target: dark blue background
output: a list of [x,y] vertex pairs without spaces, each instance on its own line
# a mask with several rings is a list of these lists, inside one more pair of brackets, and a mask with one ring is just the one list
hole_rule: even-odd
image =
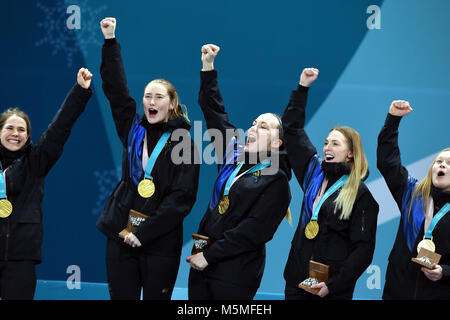
[[[26,1],[1,3],[0,22],[2,33],[0,107],[20,106],[30,115],[35,143],[47,127],[76,78],[79,67],[88,67],[94,74],[93,88],[95,92],[86,110],[74,127],[62,157],[48,175],[43,207],[44,219],[43,263],[38,267],[38,279],[65,280],[67,265],[79,265],[82,272],[82,282],[106,282],[104,258],[105,237],[94,227],[107,196],[119,179],[122,148],[116,135],[108,104],[102,91],[99,71],[103,37],[98,23],[103,17],[112,16],[117,18],[117,39],[121,43],[130,90],[140,110],[143,88],[153,78],[166,78],[174,84],[193,121],[202,121],[204,132],[205,124],[197,103],[199,85],[200,49],[204,43],[215,43],[222,47],[214,67],[219,71],[219,82],[232,123],[245,130],[259,114],[267,112],[282,113],[304,67],[314,66],[320,69],[320,77],[310,92],[307,129],[320,154],[322,142],[332,125],[351,125],[361,133],[370,165],[373,188],[381,191],[378,200],[391,199],[375,166],[376,137],[392,100],[399,98],[412,99],[414,114],[402,126],[401,146],[406,165],[434,154],[448,145],[449,49],[447,35],[450,28],[444,12],[450,12],[449,3],[445,1],[352,0],[348,1],[169,1]],[[266,271],[260,290],[282,293],[284,285],[282,273],[299,216],[301,192],[294,179],[291,183],[293,196],[291,206],[294,221],[292,226],[284,221],[269,246]],[[177,286],[186,288],[188,269],[183,260],[191,248],[190,235],[195,231],[208,203],[216,171],[215,165],[202,165],[198,199],[191,213],[185,220],[185,243]],[[384,272],[398,222],[393,213],[379,224],[377,248],[373,264],[380,268],[381,286],[384,280]],[[382,30],[367,30],[366,21],[370,15],[365,11],[369,5],[381,6]],[[66,8],[73,3],[81,8],[81,30],[68,30]],[[370,290],[365,282],[369,275],[365,273],[357,287],[355,298],[380,298],[382,287]],[[203,149],[210,143],[205,140],[199,148]]]

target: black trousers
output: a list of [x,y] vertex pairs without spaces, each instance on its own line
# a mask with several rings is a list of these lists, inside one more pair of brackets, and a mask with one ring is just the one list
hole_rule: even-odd
[[177,276],[180,261],[180,257],[167,257],[150,255],[142,252],[141,248],[133,248],[126,244],[122,244],[108,238],[106,249],[106,257],[107,277],[110,296],[112,300],[139,300],[141,296],[141,288],[143,291],[143,300],[170,300]]
[[188,285],[188,296],[189,300],[253,300],[258,288],[251,288],[222,281],[208,277],[201,271],[195,270],[191,268],[190,271]]
[[2,300],[31,300],[34,298],[36,283],[35,261],[0,261],[0,296]]

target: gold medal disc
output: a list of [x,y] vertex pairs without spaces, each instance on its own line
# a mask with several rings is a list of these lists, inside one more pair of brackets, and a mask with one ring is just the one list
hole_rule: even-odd
[[0,218],[5,218],[9,216],[12,212],[12,205],[10,201],[6,199],[0,199]]
[[314,239],[317,235],[319,231],[319,226],[317,221],[315,221],[311,220],[307,225],[305,229],[305,236],[309,239]]
[[419,252],[421,248],[424,248],[430,251],[435,252],[435,246],[434,242],[430,239],[423,239],[422,242],[421,240],[417,246],[417,251]]
[[148,179],[143,179],[138,185],[138,192],[141,197],[145,198],[149,198],[154,194],[155,190],[155,186],[152,180]]
[[218,210],[219,214],[223,214],[228,210],[229,206],[229,197],[227,196],[223,196],[219,202],[218,206]]

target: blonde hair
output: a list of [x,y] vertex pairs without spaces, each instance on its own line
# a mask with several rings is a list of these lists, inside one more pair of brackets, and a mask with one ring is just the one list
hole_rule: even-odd
[[445,152],[450,151],[450,148],[445,148],[436,156],[431,165],[426,176],[420,181],[419,181],[414,189],[410,204],[408,215],[408,221],[411,212],[413,203],[416,197],[418,196],[422,197],[425,201],[422,202],[424,215],[426,214],[426,207],[428,204],[431,192],[431,188],[433,184],[432,181],[432,169],[437,159],[441,153]]
[[[276,118],[278,122],[278,140],[279,138],[282,142],[282,143],[279,149],[281,150],[284,149],[284,136],[283,131],[282,120],[281,116],[275,113],[268,113],[270,114]],[[286,212],[285,218],[292,227],[292,216],[291,211],[289,206]]]
[[146,85],[146,89],[150,84],[154,83],[158,83],[163,85],[167,90],[171,102],[174,102],[175,107],[171,110],[169,110],[169,119],[173,119],[176,118],[181,115],[189,122],[190,122],[188,115],[186,106],[179,103],[179,97],[177,92],[173,84],[168,81],[164,79],[155,79],[151,81]]
[[353,207],[358,191],[361,179],[362,179],[366,176],[368,169],[368,163],[365,155],[363,149],[361,137],[357,131],[349,127],[342,126],[332,128],[330,132],[334,130],[338,131],[343,134],[346,139],[349,148],[353,154],[353,157],[349,163],[351,169],[348,180],[347,180],[335,201],[335,210],[341,210],[340,220],[348,220],[352,211]]

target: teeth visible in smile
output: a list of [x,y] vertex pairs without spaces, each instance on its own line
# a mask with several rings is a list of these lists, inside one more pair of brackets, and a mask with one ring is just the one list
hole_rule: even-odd
[[17,140],[8,140],[7,139],[8,143],[15,144],[19,144],[19,141]]
[[330,160],[334,159],[334,156],[330,154],[325,154],[325,156],[326,160]]

